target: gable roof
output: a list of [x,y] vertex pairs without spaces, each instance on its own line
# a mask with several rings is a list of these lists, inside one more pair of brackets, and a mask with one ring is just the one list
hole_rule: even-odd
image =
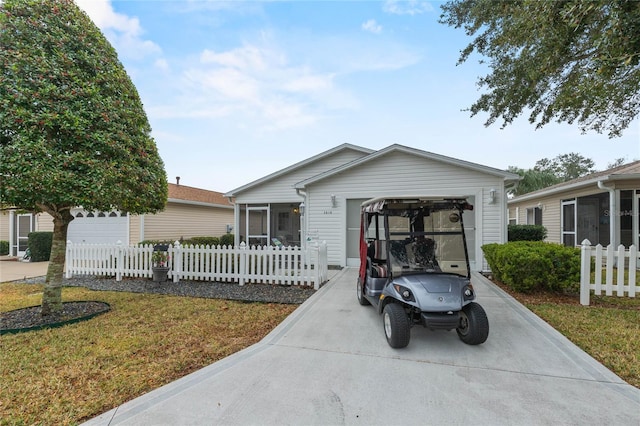
[[616,181],[634,179],[640,179],[640,161],[635,161],[630,163],[580,177],[525,194],[515,197],[508,201],[508,204],[521,201],[552,195],[556,193],[587,187],[595,184],[599,181]]
[[239,193],[258,185],[277,178],[298,169],[305,167],[312,163],[330,156],[341,151],[348,150],[358,151],[366,155],[370,154],[375,151],[367,148],[354,145],[348,143],[344,143],[333,148],[294,164],[264,177],[232,190],[223,195],[226,197],[234,197]]
[[516,182],[522,179],[519,175],[506,171],[437,154],[397,144],[393,144],[381,150],[372,153],[366,156],[299,182],[294,187],[297,189],[303,189],[308,185],[368,162],[373,161],[392,152],[401,152],[417,156],[460,167],[503,178],[505,182]]
[[233,208],[233,203],[220,192],[206,190],[189,186],[179,185],[172,183],[168,183],[168,201],[177,203],[186,204],[212,205],[224,208]]

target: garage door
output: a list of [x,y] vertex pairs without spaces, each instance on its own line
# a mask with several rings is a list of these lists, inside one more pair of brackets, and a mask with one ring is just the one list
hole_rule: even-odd
[[119,241],[126,244],[128,243],[128,218],[126,213],[114,212],[87,212],[82,210],[72,211],[74,219],[69,226],[67,235],[67,239],[73,243],[102,244],[113,244]]

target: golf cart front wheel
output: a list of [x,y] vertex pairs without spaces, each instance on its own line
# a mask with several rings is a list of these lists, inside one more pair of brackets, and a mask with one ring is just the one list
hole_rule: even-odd
[[456,330],[459,337],[464,343],[471,345],[476,345],[484,343],[487,340],[489,332],[489,325],[487,316],[483,308],[479,304],[472,302],[465,306],[460,313],[460,325]]
[[410,326],[409,319],[403,307],[397,303],[389,303],[384,307],[383,316],[384,329],[386,338],[389,345],[394,348],[403,348],[408,345],[410,338]]

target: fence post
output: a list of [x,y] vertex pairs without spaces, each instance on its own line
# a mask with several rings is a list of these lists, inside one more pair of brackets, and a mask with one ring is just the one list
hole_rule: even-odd
[[581,248],[581,263],[580,286],[580,301],[581,305],[588,306],[590,303],[590,276],[591,254],[590,240],[586,239],[582,241]]
[[247,246],[245,242],[241,242],[240,246],[239,255],[239,266],[238,270],[239,276],[239,285],[242,286],[244,285],[247,267],[247,251],[246,253]]
[[69,240],[68,240],[66,244],[65,265],[65,278],[69,279],[73,277],[72,270],[73,259],[72,256],[72,249],[71,247],[73,243]]
[[116,281],[118,282],[122,280],[122,272],[124,268],[124,250],[122,241],[118,240],[116,244]]
[[177,239],[174,243],[172,250],[173,250],[173,261],[172,276],[172,280],[174,283],[178,283],[181,277],[182,271],[182,263],[183,265],[182,257],[183,259],[182,247],[179,241]]

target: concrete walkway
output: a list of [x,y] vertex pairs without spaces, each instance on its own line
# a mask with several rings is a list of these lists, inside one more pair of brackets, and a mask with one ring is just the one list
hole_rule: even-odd
[[23,262],[7,256],[0,256],[0,282],[7,282],[42,276],[46,275],[49,262]]
[[491,329],[488,341],[484,345],[468,346],[460,341],[455,332],[434,332],[418,327],[412,329],[412,341],[406,349],[394,350],[385,341],[381,320],[372,307],[360,307],[355,296],[356,268],[342,271],[260,342],[242,351],[92,419],[86,425],[386,425],[412,424],[543,425],[640,425],[640,391],[624,382],[482,276],[474,275],[478,299],[488,313]]

